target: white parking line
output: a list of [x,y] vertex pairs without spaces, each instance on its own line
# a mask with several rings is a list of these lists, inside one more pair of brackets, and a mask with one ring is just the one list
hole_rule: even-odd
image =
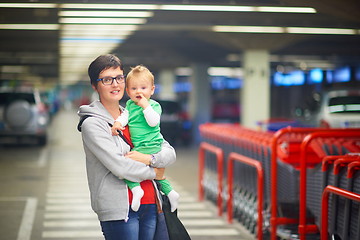
[[59,204],[55,205],[46,205],[45,208],[46,211],[59,212],[64,212],[68,211],[81,212],[85,211],[92,212],[91,206],[87,204],[86,205],[80,204],[73,204],[69,205],[65,204],[58,205]]
[[199,210],[206,209],[206,207],[204,203],[199,202],[185,203],[181,201],[180,200],[179,209],[182,210],[194,210],[198,209]]
[[36,212],[37,204],[38,201],[37,198],[29,197],[2,197],[1,199],[0,197],[0,201],[26,201],[25,206],[21,222],[18,233],[17,240],[30,240],[32,230]]
[[209,228],[203,229],[194,229],[188,228],[187,230],[191,236],[236,236],[240,234],[236,229],[232,228],[217,228],[207,229]]
[[99,221],[95,221],[94,219],[92,220],[68,220],[58,221],[60,220],[52,221],[46,221],[43,223],[44,227],[53,228],[53,227],[62,228],[69,228],[88,227],[99,227],[100,229],[100,225]]
[[209,219],[203,218],[205,219],[183,219],[181,220],[183,224],[187,227],[197,227],[201,226],[205,227],[216,226],[226,226],[226,222],[220,219]]
[[47,148],[43,148],[40,153],[39,159],[37,160],[36,165],[37,167],[41,168],[46,166],[48,159],[48,150]]
[[85,231],[47,231],[43,232],[42,237],[45,238],[71,238],[69,239],[78,238],[87,238],[102,237],[102,235],[101,231],[95,230],[87,230]]
[[37,205],[37,199],[32,197],[28,197],[30,198],[27,198],[26,204],[23,215],[21,223],[18,234],[18,236],[17,240],[29,240],[31,235],[33,225],[35,217]]
[[212,217],[214,216],[212,212],[207,210],[205,211],[186,211],[182,210],[178,212],[179,219],[180,218],[199,218],[208,217]]
[[58,212],[54,213],[45,213],[44,216],[45,219],[92,219],[97,220],[97,217],[95,213],[93,212],[75,212],[77,213],[71,212]]
[[79,197],[77,198],[47,198],[46,202],[48,203],[46,204],[86,204],[90,206],[90,201],[89,197],[85,197],[81,198]]
[[89,198],[89,192],[84,192],[86,191],[79,193],[80,192],[75,193],[67,192],[61,192],[49,191],[51,192],[47,192],[46,195],[49,198],[72,198],[85,197]]

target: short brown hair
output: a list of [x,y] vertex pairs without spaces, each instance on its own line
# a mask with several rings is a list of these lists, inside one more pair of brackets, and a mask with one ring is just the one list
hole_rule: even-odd
[[112,54],[107,54],[105,55],[101,55],[98,57],[89,65],[88,70],[88,74],[90,78],[90,83],[95,86],[97,85],[97,80],[101,72],[107,69],[111,68],[115,68],[119,67],[123,72],[123,66],[121,61],[116,55]]

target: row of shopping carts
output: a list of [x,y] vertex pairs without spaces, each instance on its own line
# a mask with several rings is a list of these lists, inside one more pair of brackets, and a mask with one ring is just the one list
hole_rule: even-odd
[[[237,124],[206,123],[200,126],[200,131],[202,138],[199,151],[199,193],[200,199],[206,198],[216,203],[218,207],[218,214],[222,215],[226,211],[229,223],[235,218],[259,239],[321,239],[330,236],[339,239],[360,239],[360,219],[359,204],[356,200],[360,193],[360,129],[334,129],[300,128],[286,127],[275,132],[256,131]],[[326,197],[330,198],[324,205],[323,201]],[[324,207],[330,208],[325,213]],[[327,219],[322,219],[327,214]]]

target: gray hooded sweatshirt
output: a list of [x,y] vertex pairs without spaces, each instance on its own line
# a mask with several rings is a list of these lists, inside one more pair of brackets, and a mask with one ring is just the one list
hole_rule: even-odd
[[[135,182],[139,182],[149,179],[154,179],[156,174],[152,167],[147,166],[144,164],[124,157],[130,150],[129,144],[128,146],[120,136],[112,136],[110,124],[114,124],[114,119],[104,107],[100,101],[95,101],[89,105],[84,105],[79,108],[78,115],[82,118],[87,115],[91,115],[81,124],[81,130],[84,150],[86,157],[86,168],[92,208],[97,215],[100,221],[121,220],[128,220],[129,204],[127,185],[123,181],[124,178]],[[155,167],[165,167],[175,162],[176,158],[175,150],[164,140],[161,151],[154,155],[156,160]]]

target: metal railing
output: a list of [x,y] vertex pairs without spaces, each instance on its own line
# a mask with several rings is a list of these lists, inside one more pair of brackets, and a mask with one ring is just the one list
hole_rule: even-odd
[[208,151],[213,153],[216,155],[217,163],[218,188],[217,204],[218,206],[218,215],[221,216],[222,214],[222,195],[221,197],[223,186],[223,165],[224,157],[223,150],[220,148],[212,145],[208,143],[203,142],[200,144],[199,151],[199,200],[202,201],[204,200],[204,193],[203,180],[204,176],[205,156],[205,151]]
[[256,168],[257,174],[257,195],[258,205],[257,209],[258,215],[257,224],[258,228],[257,235],[258,240],[263,240],[262,222],[263,224],[263,197],[264,189],[263,191],[264,181],[264,175],[263,168],[260,162],[251,158],[232,152],[229,156],[228,159],[228,194],[229,198],[228,199],[227,206],[228,222],[232,224],[233,204],[233,170],[234,160],[251,166]]

